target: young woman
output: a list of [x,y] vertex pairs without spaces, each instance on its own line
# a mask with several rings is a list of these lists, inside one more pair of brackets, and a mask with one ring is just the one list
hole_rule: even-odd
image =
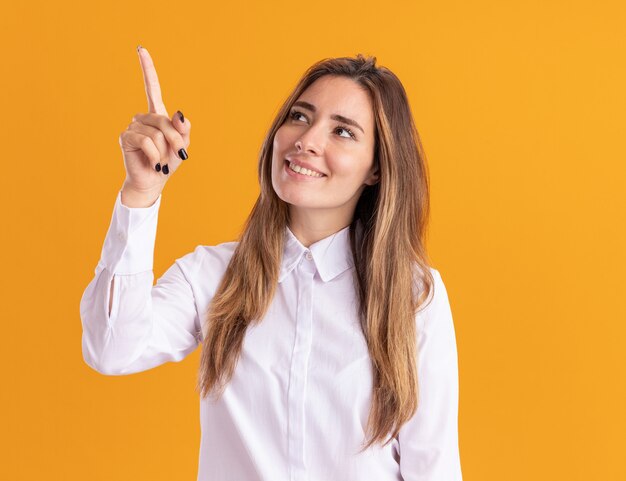
[[198,383],[201,429],[198,480],[293,481],[372,480],[461,481],[458,439],[458,375],[455,331],[446,289],[438,271],[429,265],[424,240],[429,204],[428,176],[425,159],[402,84],[390,70],[376,64],[375,57],[329,58],[310,66],[280,109],[262,145],[258,166],[260,194],[238,240],[213,246],[198,245],[194,251],[180,258],[153,284],[153,258],[158,212],[165,184],[187,156],[191,123],[179,112],[170,118],[162,102],[157,75],[148,51],[139,49],[150,112],[136,115],[120,140],[127,176],[118,195],[95,274],[79,304],[83,328],[82,348],[85,362],[100,373],[114,375],[131,374],[184,358],[202,343]]

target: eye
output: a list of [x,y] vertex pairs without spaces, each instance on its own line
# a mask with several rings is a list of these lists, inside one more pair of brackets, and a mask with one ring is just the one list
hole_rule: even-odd
[[351,130],[344,127],[337,127],[336,131],[338,130],[342,130],[346,132],[348,132],[349,136],[350,137],[354,139],[355,139],[355,135],[354,134]]
[[[348,137],[341,135],[339,136],[346,138],[351,138],[355,140],[356,140],[356,137],[354,133],[349,129],[345,127],[341,126],[340,126],[335,129],[335,131],[344,131],[348,133]],[[303,113],[295,109],[290,112],[289,117],[289,118],[296,121],[298,116],[301,116],[307,119],[307,116]]]
[[301,112],[297,110],[292,110],[289,115],[291,119],[296,120],[299,115],[300,115],[306,118],[306,115]]

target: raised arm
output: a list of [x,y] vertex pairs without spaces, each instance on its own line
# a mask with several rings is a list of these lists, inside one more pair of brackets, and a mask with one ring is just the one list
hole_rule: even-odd
[[191,124],[179,110],[170,120],[161,96],[161,90],[152,58],[145,48],[137,48],[148,104],[148,113],[135,115],[130,125],[119,137],[126,173],[123,187],[118,193],[113,214],[94,277],[85,290],[80,303],[80,312],[83,329],[82,344],[84,360],[92,367],[105,374],[126,374],[147,369],[168,361],[179,361],[196,347],[199,323],[194,293],[188,278],[197,267],[197,251],[177,260],[153,286],[153,259],[158,213],[163,189],[170,176],[188,156],[185,149],[189,144]]

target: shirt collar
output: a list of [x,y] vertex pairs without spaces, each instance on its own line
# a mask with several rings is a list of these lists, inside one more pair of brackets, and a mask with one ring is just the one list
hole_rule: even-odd
[[[308,249],[297,239],[289,227],[285,227],[284,240],[284,250],[278,282],[282,282],[285,278],[296,266],[302,257],[307,251],[311,252],[316,268],[322,280],[326,282],[332,279],[348,269],[354,266],[350,244],[349,231],[350,225],[310,245]],[[360,233],[361,222],[357,222],[357,234]]]

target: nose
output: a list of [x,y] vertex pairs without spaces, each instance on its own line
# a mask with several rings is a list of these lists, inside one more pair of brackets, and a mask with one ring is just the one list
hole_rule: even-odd
[[295,141],[295,146],[298,152],[305,150],[306,152],[318,155],[322,152],[323,147],[323,143],[322,134],[317,131],[320,130],[313,127],[310,127],[304,131],[300,137]]

